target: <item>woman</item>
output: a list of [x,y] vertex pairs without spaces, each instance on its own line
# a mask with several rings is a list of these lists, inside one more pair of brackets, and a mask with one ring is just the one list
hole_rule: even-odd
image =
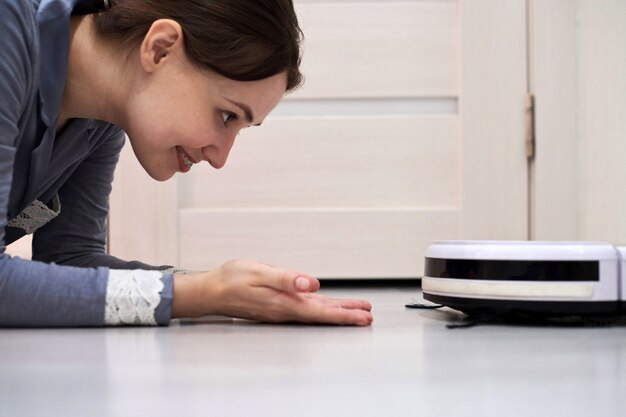
[[[105,222],[113,173],[126,132],[141,166],[156,180],[163,181],[204,161],[216,168],[223,167],[239,130],[260,125],[286,92],[299,86],[299,29],[291,0],[99,0],[0,0],[0,239],[0,326],[37,326],[166,325],[171,318],[220,314],[272,322],[294,321],[362,325],[371,324],[370,303],[360,300],[341,300],[318,296],[319,282],[310,276],[249,261],[229,261],[217,270],[184,275],[167,266],[156,267],[117,259],[105,254]],[[4,255],[4,246],[29,233],[34,233],[32,262]]]

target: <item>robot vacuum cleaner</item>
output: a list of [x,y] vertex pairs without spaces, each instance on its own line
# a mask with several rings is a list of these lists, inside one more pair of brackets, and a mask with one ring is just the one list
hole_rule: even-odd
[[552,316],[583,316],[624,314],[626,302],[626,247],[618,248],[610,244],[594,242],[491,241],[437,241],[428,247],[425,256],[425,269],[422,285],[424,298],[432,302],[459,310],[469,315],[486,315],[490,314]]

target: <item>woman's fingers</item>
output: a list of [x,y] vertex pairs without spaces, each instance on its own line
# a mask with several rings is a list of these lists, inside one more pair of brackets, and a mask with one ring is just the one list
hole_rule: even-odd
[[302,321],[307,321],[320,323],[350,325],[370,325],[373,320],[370,303],[364,300],[331,298],[312,293],[319,290],[320,284],[318,280],[309,276],[295,272],[280,270],[272,268],[276,273],[269,286],[274,289],[290,293],[300,293],[293,301],[298,300],[295,305],[288,307],[296,310],[296,314],[304,316]]
[[313,294],[301,294],[294,300],[295,304],[289,306],[299,318],[299,321],[306,322],[312,322],[329,324],[352,325],[368,325],[372,323],[373,319],[371,312],[371,304],[363,300],[344,300],[326,297]]
[[319,290],[320,284],[318,280],[307,275],[297,272],[278,269],[261,263],[259,266],[261,268],[259,276],[260,280],[259,284],[290,293],[297,292],[315,292]]
[[250,279],[250,283],[254,286],[261,287],[268,287],[277,290],[291,293],[306,292],[314,292],[318,290],[320,285],[318,280],[305,274],[299,272],[286,270],[277,268],[271,265],[248,260],[232,260],[225,263],[221,268],[230,279],[234,277],[240,277]]
[[317,294],[311,294],[310,297],[316,298],[330,306],[340,307],[350,309],[359,309],[367,311],[371,311],[372,307],[371,303],[365,300],[357,299],[345,299],[329,297],[324,296]]
[[370,311],[359,309],[353,309],[327,305],[323,304],[318,304],[310,307],[308,312],[309,318],[316,322],[329,324],[352,325],[359,325],[363,326],[372,324],[373,317]]
[[341,307],[349,309],[358,309],[366,311],[371,311],[372,307],[370,303],[364,300],[359,300],[347,299],[345,300],[339,300]]

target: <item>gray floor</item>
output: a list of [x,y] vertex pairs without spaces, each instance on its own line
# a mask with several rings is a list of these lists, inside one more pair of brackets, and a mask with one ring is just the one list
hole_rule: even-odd
[[405,309],[403,304],[421,296],[415,288],[373,288],[345,289],[331,288],[322,291],[337,296],[354,296],[368,299],[374,304],[374,325],[364,328],[259,324],[217,317],[174,324],[167,328],[130,328],[59,330],[0,330],[0,416],[142,416],[155,417],[166,416],[427,416],[431,417],[474,416],[626,416],[626,327],[592,328],[564,328],[532,326],[480,326],[468,329],[446,330],[445,323],[462,317],[451,310],[421,311]]

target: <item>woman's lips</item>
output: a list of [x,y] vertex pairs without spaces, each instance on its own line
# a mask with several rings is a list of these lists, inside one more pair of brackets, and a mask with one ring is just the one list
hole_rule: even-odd
[[180,171],[184,173],[188,172],[191,168],[193,166],[194,162],[188,154],[181,148],[177,146],[176,149],[177,153],[177,157],[179,165]]

